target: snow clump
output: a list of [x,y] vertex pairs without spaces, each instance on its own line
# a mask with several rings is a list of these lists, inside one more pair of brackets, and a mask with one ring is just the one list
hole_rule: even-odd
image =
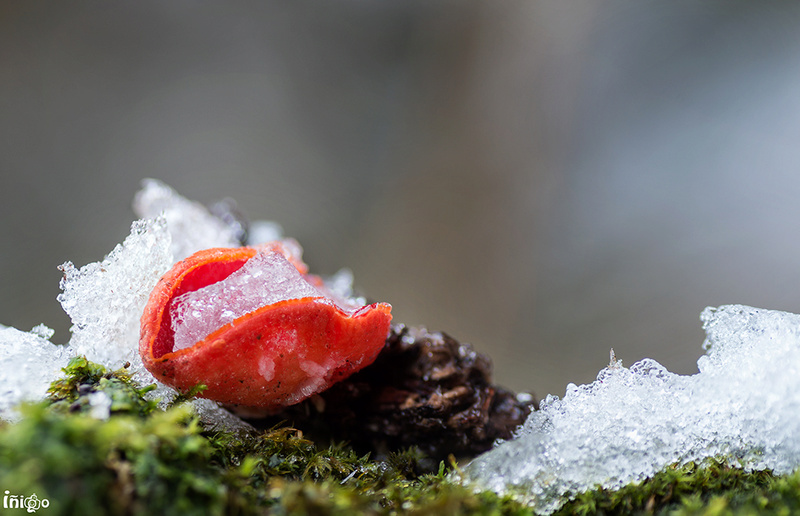
[[698,360],[699,373],[687,376],[671,373],[655,361],[647,358],[627,368],[615,360],[599,373],[596,381],[588,385],[569,385],[562,400],[550,394],[530,416],[513,440],[500,444],[465,467],[462,480],[479,488],[512,495],[531,505],[540,515],[556,511],[570,497],[598,486],[612,490],[647,478],[671,464],[715,458],[753,470],[771,469],[777,474],[788,474],[800,466],[800,350],[800,315],[736,305],[705,309],[701,316],[707,336],[703,346],[707,353]]

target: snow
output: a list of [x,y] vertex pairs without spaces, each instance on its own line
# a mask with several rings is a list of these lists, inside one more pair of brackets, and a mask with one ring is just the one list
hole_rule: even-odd
[[174,262],[181,260],[200,250],[216,247],[235,247],[239,245],[236,235],[236,230],[211,214],[202,204],[188,200],[160,181],[153,179],[146,179],[142,181],[143,188],[136,195],[133,202],[134,211],[141,219],[152,219],[161,216],[165,219],[169,232],[172,237],[171,250]]
[[39,324],[31,333],[8,327],[0,327],[0,419],[14,421],[20,417],[15,408],[20,402],[40,400],[44,397],[52,381],[58,377],[61,369],[66,366],[74,351],[64,346],[56,346],[42,336],[42,333],[52,335],[52,330]]
[[324,278],[324,284],[327,290],[327,295],[333,299],[344,311],[348,310],[352,311],[367,304],[366,298],[361,296],[356,296],[353,290],[353,282],[354,278],[351,269],[343,268],[331,276]]
[[173,260],[170,249],[171,237],[164,217],[134,221],[129,236],[102,261],[88,264],[78,269],[69,261],[60,267],[64,274],[60,284],[62,291],[57,298],[72,321],[72,337],[69,343],[76,353],[112,369],[118,368],[127,362],[131,363],[134,373],[142,380],[152,378],[144,369],[138,353],[140,318],[150,293],[161,276],[171,267]]
[[563,399],[549,395],[518,432],[514,440],[500,444],[465,467],[462,480],[478,488],[509,494],[532,505],[538,513],[549,514],[562,505],[567,497],[600,485],[609,490],[647,478],[668,465],[715,457],[751,470],[771,469],[778,474],[790,473],[800,465],[800,372],[800,315],[735,305],[706,309],[701,316],[707,336],[704,346],[706,353],[698,362],[699,374],[684,376],[671,373],[655,361],[647,358],[627,368],[613,358],[609,366],[599,372],[596,382],[580,386],[569,384]]
[[175,335],[175,351],[189,347],[201,340],[214,331],[242,316],[264,306],[270,305],[284,300],[324,296],[321,292],[305,280],[300,272],[286,258],[280,251],[270,249],[258,253],[239,269],[223,280],[194,291],[188,292],[173,299],[170,309],[172,314],[172,325]]
[[291,263],[302,263],[302,249],[298,243],[290,238],[261,247],[255,256],[250,259],[240,268],[224,279],[195,291],[187,292],[173,299],[170,306],[171,318],[174,335],[174,351],[190,347],[220,328],[231,323],[236,319],[259,308],[287,300],[306,298],[318,298],[316,302],[333,303],[345,312],[352,313],[364,306],[366,302],[363,298],[352,298],[352,273],[345,268],[316,286]]

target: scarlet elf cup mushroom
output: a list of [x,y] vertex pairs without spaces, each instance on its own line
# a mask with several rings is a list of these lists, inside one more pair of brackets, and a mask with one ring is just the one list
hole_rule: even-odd
[[208,386],[201,396],[225,403],[274,410],[294,404],[323,390],[373,362],[384,345],[391,319],[391,306],[385,302],[362,306],[331,292],[319,277],[308,274],[294,241],[280,241],[256,247],[218,248],[201,251],[179,262],[161,278],[151,294],[141,320],[140,353],[146,368],[160,381],[184,392],[199,384]]

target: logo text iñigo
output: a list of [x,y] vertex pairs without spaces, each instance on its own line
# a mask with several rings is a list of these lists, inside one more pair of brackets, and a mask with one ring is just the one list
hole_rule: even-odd
[[34,493],[27,497],[23,495],[10,494],[10,490],[5,490],[5,495],[3,498],[3,509],[15,509],[13,508],[25,509],[29,513],[34,513],[41,508],[47,508],[49,505],[49,500],[45,498],[39,499],[35,493]]

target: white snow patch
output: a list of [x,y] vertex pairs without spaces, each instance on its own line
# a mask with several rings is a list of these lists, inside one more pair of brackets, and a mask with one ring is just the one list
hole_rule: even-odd
[[789,473],[800,466],[800,357],[800,315],[735,305],[706,309],[701,316],[707,336],[704,346],[708,353],[698,360],[699,374],[688,376],[675,375],[653,360],[647,358],[627,368],[614,359],[590,385],[569,385],[563,399],[550,395],[541,403],[540,410],[533,412],[512,441],[504,442],[466,466],[462,480],[480,488],[510,494],[532,505],[538,513],[548,514],[559,508],[569,496],[600,486],[610,490],[647,478],[668,465],[717,457],[733,465],[743,464],[748,470],[772,469],[777,474]]
[[20,402],[41,400],[45,395],[51,382],[59,376],[61,368],[66,367],[70,357],[74,355],[73,350],[65,346],[56,346],[41,335],[41,326],[37,332],[24,332],[14,328],[2,326],[0,330],[0,419],[14,421],[20,417],[15,408]]
[[141,315],[152,290],[160,278],[173,264],[170,248],[171,237],[167,230],[165,218],[133,222],[131,232],[122,244],[115,247],[102,262],[93,262],[78,269],[69,261],[60,266],[64,274],[60,286],[63,292],[57,298],[72,321],[70,346],[80,355],[85,355],[87,359],[113,369],[119,368],[128,361],[131,365],[134,377],[145,384],[153,381],[153,377],[144,369],[138,351]]
[[55,332],[53,329],[43,324],[39,324],[31,329],[30,333],[39,337],[46,340],[50,340]]
[[187,199],[165,184],[155,179],[146,179],[142,181],[143,188],[136,194],[133,204],[134,210],[139,217],[145,219],[153,219],[163,215],[172,238],[171,247],[173,259],[177,262],[200,250],[217,247],[235,247],[239,245],[234,230],[212,214],[201,204]]

